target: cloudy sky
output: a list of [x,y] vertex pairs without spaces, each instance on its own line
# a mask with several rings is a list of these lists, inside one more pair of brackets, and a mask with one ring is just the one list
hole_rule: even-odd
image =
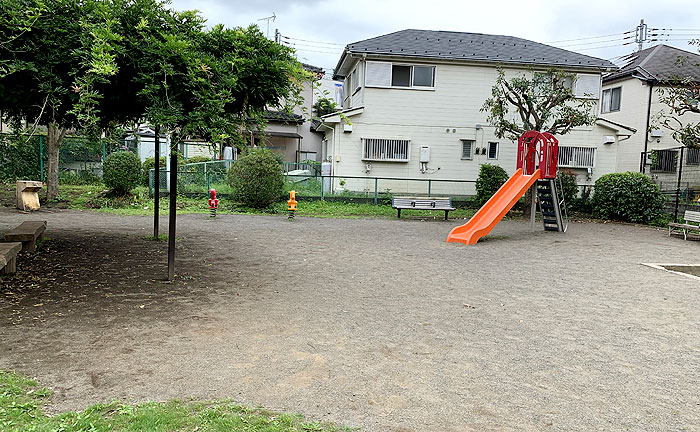
[[582,1],[530,0],[484,1],[434,0],[425,2],[410,0],[172,0],[172,7],[178,10],[195,9],[200,11],[210,25],[221,23],[229,27],[257,24],[265,34],[268,30],[267,21],[261,19],[275,15],[277,19],[269,22],[269,37],[274,38],[275,29],[279,29],[285,43],[293,44],[301,61],[331,70],[335,67],[344,46],[349,43],[408,28],[457,31],[509,35],[545,43],[613,61],[636,49],[634,29],[642,18],[649,26],[649,38],[664,39],[660,42],[650,42],[644,46],[663,43],[694,51],[698,48],[687,45],[689,39],[700,38],[700,8],[697,0],[594,0]]

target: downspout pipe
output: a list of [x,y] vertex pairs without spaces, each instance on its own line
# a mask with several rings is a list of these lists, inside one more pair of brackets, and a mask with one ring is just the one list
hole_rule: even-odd
[[[649,136],[650,118],[652,98],[653,88],[653,81],[648,81],[649,88],[648,103],[647,107],[646,124],[645,132],[644,149],[644,154],[646,158],[648,150]],[[645,167],[646,163],[643,159],[641,162],[641,168],[640,172],[645,174]]]

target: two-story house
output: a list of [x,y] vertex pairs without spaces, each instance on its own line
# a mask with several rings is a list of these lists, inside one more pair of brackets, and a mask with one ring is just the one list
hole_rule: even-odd
[[[520,73],[529,74],[555,67],[577,75],[574,91],[578,97],[599,100],[602,73],[615,71],[617,67],[609,61],[510,36],[423,30],[404,30],[347,45],[335,69],[335,78],[345,80],[343,111],[339,114],[325,116],[318,130],[324,131],[323,160],[331,162],[334,176],[476,180],[481,163],[498,164],[511,174],[516,168],[516,143],[498,138],[486,120],[487,114],[480,110],[496,82],[500,66],[509,77]],[[603,174],[616,171],[618,150],[635,131],[621,123],[602,120],[593,126],[578,128],[560,138],[560,166],[567,167],[577,173],[579,183],[591,182]],[[434,182],[432,192],[469,195],[474,192],[474,184]],[[387,181],[378,188],[401,192],[425,193],[426,187],[418,182]],[[374,187],[371,181],[342,179],[349,189],[366,190]]]
[[[669,113],[669,107],[659,99],[669,84],[680,79],[689,79],[700,83],[700,55],[665,45],[658,45],[631,54],[626,59],[628,63],[615,72],[604,76],[603,81],[600,117],[612,121],[623,123],[640,131],[630,138],[620,150],[618,166],[620,171],[654,171],[656,176],[666,176],[670,180],[674,180],[680,144],[673,139],[671,132],[658,124],[658,114],[662,112]],[[691,149],[685,153],[683,163],[700,164],[700,154],[697,149]],[[687,113],[678,119],[685,123],[696,123],[700,121],[700,114]],[[652,158],[647,156],[652,151],[659,153],[652,163]]]

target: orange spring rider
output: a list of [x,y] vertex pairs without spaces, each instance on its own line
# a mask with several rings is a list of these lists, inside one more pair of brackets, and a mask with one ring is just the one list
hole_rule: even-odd
[[297,210],[297,202],[295,198],[296,193],[294,190],[290,191],[290,199],[287,201],[289,214],[288,215],[288,219],[291,220],[294,218],[295,211]]

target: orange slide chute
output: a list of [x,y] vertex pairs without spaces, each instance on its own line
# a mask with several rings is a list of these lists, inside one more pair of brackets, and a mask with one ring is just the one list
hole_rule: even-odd
[[540,177],[542,172],[538,169],[531,175],[523,175],[522,169],[518,169],[480,209],[466,224],[453,228],[447,238],[447,242],[460,242],[468,245],[476,244],[479,239],[489,233],[513,206]]

